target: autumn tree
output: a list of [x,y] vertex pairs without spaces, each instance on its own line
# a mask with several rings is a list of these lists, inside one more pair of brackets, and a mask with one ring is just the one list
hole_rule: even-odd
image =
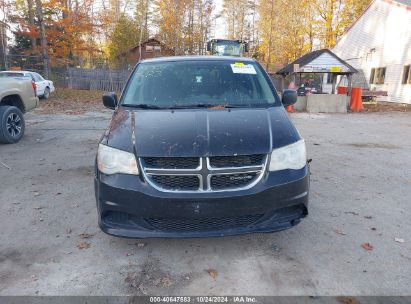
[[153,20],[158,29],[158,38],[164,43],[174,49],[176,55],[187,54],[203,54],[206,40],[211,27],[211,16],[213,9],[213,0],[154,0],[154,10]]
[[36,9],[38,22],[40,30],[41,51],[42,52],[44,67],[44,73],[47,80],[49,77],[50,70],[49,63],[48,50],[46,34],[45,29],[45,25],[43,15],[43,7],[41,1],[42,0],[35,0],[36,2]]
[[264,62],[267,68],[274,65],[282,65],[294,60],[306,53],[317,48],[332,48],[338,39],[353,22],[358,18],[361,13],[372,0],[303,0],[299,1],[285,0],[261,0],[258,7],[259,17],[258,25],[260,38],[259,51],[259,59]]
[[7,40],[7,36],[6,32],[7,32],[8,25],[6,22],[8,13],[11,8],[10,3],[5,0],[0,0],[0,69],[5,69],[7,65],[7,61],[6,58],[8,41]]
[[136,0],[136,4],[135,15],[136,22],[140,30],[140,37],[142,41],[146,40],[149,38],[150,34],[149,30],[149,26],[151,22],[152,12],[151,8],[152,6],[152,0]]
[[224,0],[223,5],[223,10],[222,12],[227,24],[228,38],[231,39],[238,39],[242,40],[250,38],[250,23],[248,17],[251,13],[251,8],[249,0]]
[[332,48],[337,41],[338,37],[340,37],[351,23],[355,21],[364,9],[370,4],[371,0],[314,0],[313,3],[314,10],[318,16],[319,23],[318,21],[319,38],[322,42],[322,46],[326,48]]
[[107,50],[106,50],[108,57],[111,62],[116,62],[118,63],[121,58],[118,56],[131,48],[139,44],[140,38],[140,31],[139,27],[137,23],[134,19],[129,16],[125,14],[121,14],[110,35],[109,36],[109,41],[107,45]]

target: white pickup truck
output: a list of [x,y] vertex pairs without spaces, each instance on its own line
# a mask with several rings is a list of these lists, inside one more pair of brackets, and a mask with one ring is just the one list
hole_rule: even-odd
[[36,94],[36,85],[32,80],[24,77],[0,77],[0,143],[15,143],[19,141],[24,134],[25,128],[25,123],[23,114],[37,107],[39,100]]

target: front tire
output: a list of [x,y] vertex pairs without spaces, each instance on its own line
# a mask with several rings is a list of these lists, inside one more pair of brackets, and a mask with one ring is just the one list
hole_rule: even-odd
[[0,143],[10,144],[18,142],[22,138],[24,134],[25,128],[25,123],[23,113],[17,107],[11,106],[0,106]]
[[50,90],[47,86],[44,90],[44,92],[42,98],[47,100],[50,96]]

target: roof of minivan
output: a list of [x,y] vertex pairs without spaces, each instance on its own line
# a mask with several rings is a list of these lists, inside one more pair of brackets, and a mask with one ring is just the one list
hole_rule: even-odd
[[208,55],[210,56],[175,56],[159,57],[148,59],[142,60],[142,62],[163,62],[184,61],[232,61],[232,60],[236,61],[251,62],[255,62],[255,60],[251,58],[242,57],[226,56],[214,56]]

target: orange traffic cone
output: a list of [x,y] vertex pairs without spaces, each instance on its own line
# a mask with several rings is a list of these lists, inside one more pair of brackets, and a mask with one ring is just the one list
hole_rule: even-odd
[[294,112],[293,111],[293,107],[294,106],[290,105],[286,107],[286,111],[290,113]]
[[365,109],[364,108],[362,102],[362,88],[352,88],[351,93],[350,106],[350,110],[354,112],[358,112]]

